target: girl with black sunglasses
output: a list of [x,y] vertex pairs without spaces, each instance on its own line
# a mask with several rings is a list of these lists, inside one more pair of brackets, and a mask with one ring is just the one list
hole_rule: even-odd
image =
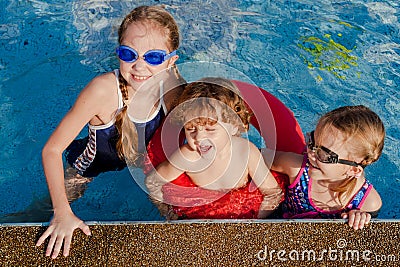
[[361,106],[345,106],[329,112],[320,118],[314,131],[308,134],[307,150],[303,155],[287,152],[276,152],[271,169],[288,175],[290,181],[282,208],[284,218],[348,218],[348,224],[355,229],[361,229],[370,222],[371,216],[376,216],[382,204],[379,194],[365,177],[364,168],[379,159],[383,149],[385,134],[384,126],[378,115],[366,107]]

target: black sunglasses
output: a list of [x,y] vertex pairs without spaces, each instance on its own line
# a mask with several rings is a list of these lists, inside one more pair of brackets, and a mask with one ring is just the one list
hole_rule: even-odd
[[363,165],[354,161],[345,160],[343,159],[339,159],[339,156],[334,152],[323,146],[316,146],[315,143],[314,135],[314,131],[310,132],[312,133],[307,133],[307,147],[314,152],[317,160],[323,163],[334,164],[343,164],[353,166],[355,167],[360,166],[364,167]]

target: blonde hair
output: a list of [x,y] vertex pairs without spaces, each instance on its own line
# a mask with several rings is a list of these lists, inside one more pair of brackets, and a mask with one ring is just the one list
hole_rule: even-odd
[[[321,143],[332,130],[332,129],[340,131],[344,137],[344,141],[348,147],[350,157],[357,158],[363,158],[359,164],[364,167],[378,160],[381,155],[384,146],[385,130],[384,126],[379,116],[374,112],[368,108],[362,105],[356,106],[346,106],[338,108],[327,113],[320,118],[317,124],[315,132],[319,134],[315,136],[316,144]],[[352,177],[333,190],[339,193],[339,199],[341,203],[347,204],[346,201],[350,197],[349,194],[354,190],[356,183],[356,177]]]
[[[166,11],[162,6],[139,6],[131,11],[123,20],[118,31],[118,40],[120,45],[123,40],[126,29],[133,23],[144,23],[159,30],[165,34],[167,46],[171,52],[179,47],[179,29],[172,15]],[[115,125],[119,133],[119,138],[116,145],[119,157],[126,160],[128,164],[139,165],[138,161],[141,155],[138,150],[138,135],[135,125],[130,120],[127,114],[127,101],[129,97],[128,95],[127,82],[120,74],[119,76],[119,88],[122,94],[124,103],[123,107],[116,116]],[[176,67],[175,70],[177,72]]]
[[[216,123],[219,118],[222,121],[238,127],[238,135],[241,132],[247,131],[249,127],[249,122],[252,115],[240,95],[240,92],[236,86],[230,81],[223,78],[211,77],[207,77],[198,81],[190,83],[186,86],[178,100],[178,104],[171,114],[173,120],[181,125],[188,123],[203,125],[208,124],[212,125]],[[184,121],[187,119],[188,112],[196,115],[195,120]],[[218,107],[220,110],[216,111]]]

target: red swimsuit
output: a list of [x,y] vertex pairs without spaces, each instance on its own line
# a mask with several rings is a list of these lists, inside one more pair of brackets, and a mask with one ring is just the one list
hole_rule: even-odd
[[260,205],[263,199],[263,196],[256,186],[250,181],[243,187],[225,192],[206,189],[196,186],[186,174],[183,174],[172,182],[164,185],[162,190],[163,194],[164,202],[173,205],[173,211],[182,219],[228,219],[232,218],[236,219],[253,218],[257,218]]

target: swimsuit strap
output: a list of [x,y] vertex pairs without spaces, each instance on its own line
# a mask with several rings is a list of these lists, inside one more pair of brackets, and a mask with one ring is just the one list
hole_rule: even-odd
[[[119,77],[120,73],[119,69],[115,69],[114,72],[114,73],[116,77],[117,88],[118,100],[118,109],[120,109],[122,108],[124,104],[123,102],[122,93],[120,89],[119,81]],[[164,101],[164,83],[162,79],[159,84],[160,92],[160,102],[163,108],[165,114],[167,114],[167,109],[166,105]]]
[[308,163],[308,155],[306,154],[304,154],[302,164],[300,169],[295,179],[288,187],[290,188],[294,188],[300,181],[303,175]]
[[118,110],[122,109],[123,105],[123,102],[122,93],[120,89],[119,78],[120,73],[119,69],[116,69],[115,68],[114,73],[116,77],[117,86],[118,102]]
[[348,210],[353,209],[361,209],[366,199],[373,187],[373,185],[367,180],[366,179],[363,185],[359,190],[353,197],[350,201],[349,203],[346,207]]
[[169,113],[166,111],[168,111],[164,101],[164,83],[162,79],[159,84],[160,92],[160,102],[164,111],[164,115],[165,114]]

